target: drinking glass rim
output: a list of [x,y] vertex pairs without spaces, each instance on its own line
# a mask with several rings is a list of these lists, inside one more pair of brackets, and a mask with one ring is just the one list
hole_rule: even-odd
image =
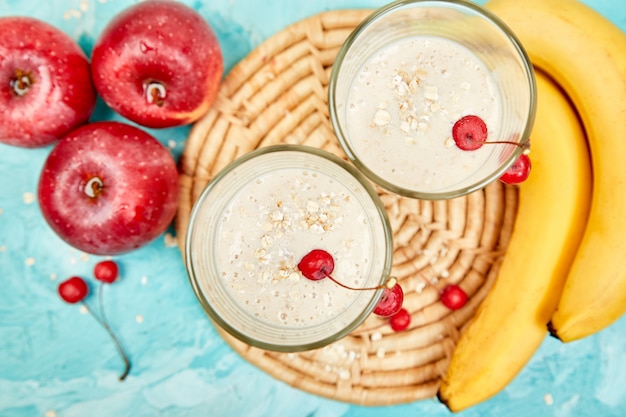
[[393,239],[391,227],[385,207],[372,184],[356,168],[332,153],[306,145],[286,144],[268,146],[256,149],[243,155],[226,165],[205,187],[192,208],[185,241],[185,264],[189,280],[195,295],[209,318],[234,337],[250,345],[267,350],[286,352],[292,352],[303,351],[323,347],[346,336],[360,325],[373,311],[383,293],[382,289],[376,290],[366,307],[351,323],[321,339],[295,345],[264,341],[242,332],[222,318],[216,309],[208,301],[202,289],[194,267],[192,254],[193,226],[197,223],[199,214],[203,205],[209,197],[213,188],[236,168],[254,158],[265,154],[288,151],[313,154],[336,164],[358,181],[371,199],[376,209],[376,213],[380,221],[385,240],[385,251],[379,284],[384,283],[390,277],[393,253]]
[[446,7],[451,5],[466,9],[494,24],[508,39],[520,58],[528,82],[529,98],[528,116],[519,143],[522,144],[530,142],[530,136],[534,123],[537,103],[536,82],[533,65],[526,51],[518,38],[503,20],[488,9],[467,0],[396,0],[377,9],[357,25],[345,40],[337,54],[332,66],[329,80],[328,97],[328,104],[331,124],[343,150],[351,162],[373,182],[392,192],[405,197],[427,200],[442,200],[456,198],[480,190],[499,178],[521,155],[526,149],[521,146],[516,146],[510,156],[491,174],[473,184],[452,191],[434,192],[417,191],[396,185],[386,180],[367,167],[354,152],[341,126],[337,112],[337,104],[335,98],[339,73],[341,69],[341,65],[354,43],[366,29],[383,17],[407,6],[429,4]]

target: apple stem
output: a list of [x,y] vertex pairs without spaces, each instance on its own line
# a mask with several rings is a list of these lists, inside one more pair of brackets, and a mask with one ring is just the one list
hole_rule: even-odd
[[30,76],[25,72],[19,69],[15,70],[15,77],[10,80],[10,85],[14,93],[18,96],[23,96],[27,93],[29,89],[32,84],[32,80]]
[[85,193],[88,197],[93,198],[97,197],[102,191],[104,187],[103,181],[99,177],[95,176],[89,179],[86,184],[84,190]]
[[99,308],[101,316],[96,315],[86,302],[82,301],[82,303],[95,320],[104,328],[112,339],[124,363],[125,367],[123,373],[120,375],[119,380],[122,381],[126,378],[130,371],[131,365],[129,360],[118,338],[117,338],[108,324],[104,315],[104,311],[102,305],[102,284],[99,285],[98,292],[98,298]]
[[146,97],[147,102],[151,104],[155,104],[160,107],[163,105],[167,94],[165,86],[158,82],[154,81],[144,82],[144,90]]

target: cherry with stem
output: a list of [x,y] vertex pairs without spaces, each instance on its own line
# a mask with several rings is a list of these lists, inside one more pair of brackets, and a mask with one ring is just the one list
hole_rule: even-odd
[[485,144],[505,144],[517,146],[526,150],[529,146],[528,142],[521,143],[512,141],[501,140],[491,141],[487,141],[488,133],[488,129],[484,121],[479,116],[473,115],[465,115],[454,123],[452,130],[452,137],[457,147],[463,150],[470,151],[479,149]]
[[[402,288],[395,277],[390,277],[384,284],[373,287],[357,288],[345,285],[331,276],[334,269],[334,260],[331,254],[321,249],[314,249],[304,256],[297,266],[304,277],[315,281],[328,278],[341,287],[352,290],[384,290],[383,294],[373,312],[379,316],[388,318],[391,328],[397,332],[407,329],[411,322],[411,314],[403,307],[404,295]],[[460,286],[453,284],[448,284],[439,292],[439,298],[443,305],[452,310],[457,310],[464,307],[469,297]],[[427,285],[431,285],[426,279],[422,277]]]
[[[100,316],[95,313],[85,300],[89,292],[89,288],[86,281],[82,277],[74,276],[60,283],[58,287],[58,292],[61,298],[66,302],[72,304],[81,303],[87,311],[107,332],[113,341],[125,365],[123,372],[118,379],[122,381],[126,378],[130,371],[131,365],[127,355],[124,350],[119,340],[110,327],[104,314],[102,299],[102,288],[103,284],[113,282],[117,276],[117,266],[115,263],[115,271],[113,271],[111,266],[105,266],[105,270],[102,274],[98,272],[98,265],[96,266],[95,275],[100,282],[98,290],[98,300]],[[115,277],[111,280],[112,272],[115,272]]]
[[334,269],[334,260],[331,254],[324,250],[320,249],[314,249],[305,255],[297,265],[302,275],[308,279],[317,281],[322,279],[327,278],[343,288],[356,291],[364,291],[383,290],[383,295],[374,310],[374,313],[383,317],[389,317],[397,313],[402,306],[403,298],[403,292],[395,277],[389,277],[386,282],[380,285],[372,287],[351,287],[337,280],[331,275]]

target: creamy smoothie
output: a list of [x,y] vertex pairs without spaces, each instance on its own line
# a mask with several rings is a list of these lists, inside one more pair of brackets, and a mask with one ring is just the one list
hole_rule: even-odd
[[297,267],[298,262],[312,249],[321,248],[331,253],[336,261],[334,276],[351,286],[360,287],[372,268],[372,232],[369,217],[354,194],[362,191],[348,188],[323,172],[309,169],[286,168],[263,174],[244,186],[225,209],[217,230],[220,237],[216,245],[215,255],[218,270],[232,297],[240,303],[243,310],[261,320],[280,325],[305,327],[327,321],[349,306],[355,300],[355,292],[338,287],[330,280],[312,281],[302,276]]
[[485,146],[475,151],[464,151],[457,148],[452,138],[452,125],[464,115],[477,115],[485,121],[490,133],[488,140],[498,140],[492,133],[500,131],[501,111],[500,96],[492,74],[474,54],[460,44],[440,37],[428,36],[415,36],[398,40],[381,48],[362,65],[352,82],[346,102],[338,105],[338,112],[345,112],[348,139],[355,154],[367,168],[388,182],[407,189],[435,191],[461,181],[480,168],[494,151],[494,146]]
[[374,190],[364,179],[357,179],[358,172],[344,162],[324,152],[310,148],[288,145],[271,150],[262,150],[231,165],[207,189],[195,207],[188,238],[188,269],[198,296],[212,318],[233,334],[249,343],[276,350],[298,350],[327,343],[355,328],[371,312],[377,301],[379,291],[356,291],[343,288],[328,279],[313,281],[304,277],[296,266],[312,249],[322,249],[332,254],[335,264],[332,277],[352,287],[372,287],[380,284],[387,278],[391,261],[391,239],[386,215]]

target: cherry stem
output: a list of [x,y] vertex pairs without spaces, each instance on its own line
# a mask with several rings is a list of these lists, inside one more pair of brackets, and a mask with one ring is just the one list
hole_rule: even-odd
[[86,309],[94,318],[108,333],[112,339],[115,344],[118,351],[124,363],[125,367],[124,372],[120,375],[119,380],[122,381],[126,378],[130,371],[131,366],[128,358],[119,340],[115,335],[108,324],[105,317],[104,312],[102,300],[102,288],[103,284],[101,282],[98,289],[98,301],[100,313],[101,317],[95,314],[92,309],[88,306],[86,302],[82,302]]
[[102,322],[108,322],[106,318],[103,306],[103,285],[104,284],[100,283],[97,290],[98,294],[98,305],[100,316],[102,320]]
[[364,287],[360,288],[352,287],[342,283],[334,278],[330,275],[326,275],[329,279],[338,285],[342,287],[350,290],[363,291],[369,291],[382,289],[387,288],[391,289],[397,282],[397,278],[391,277],[382,284],[374,287]]
[[167,94],[165,86],[158,82],[154,81],[144,82],[144,90],[146,97],[147,102],[151,104],[155,104],[160,107],[163,105]]
[[521,148],[525,150],[529,150],[530,146],[530,145],[529,141],[523,142],[522,143],[518,142],[499,140],[497,141],[487,141],[483,143],[486,144],[506,144],[516,146]]

